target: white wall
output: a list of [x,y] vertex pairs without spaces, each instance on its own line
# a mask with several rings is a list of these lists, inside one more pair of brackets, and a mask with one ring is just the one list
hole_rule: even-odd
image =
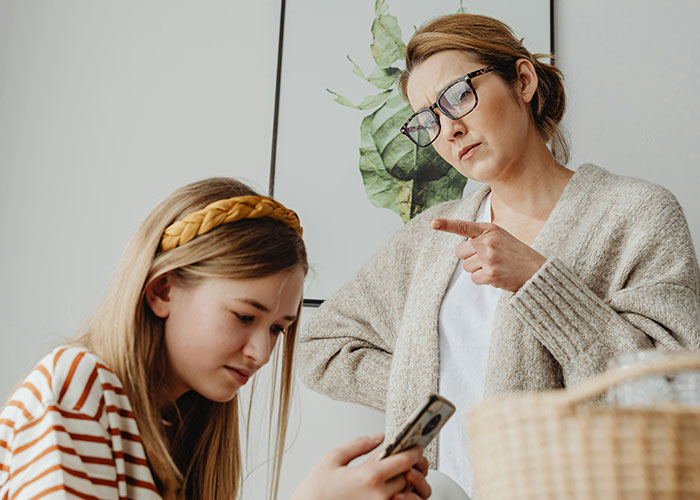
[[[267,188],[272,122],[279,7],[279,0],[259,0],[255,2],[199,1],[97,2],[85,0],[42,1],[0,0],[0,398],[4,398],[22,375],[55,343],[72,334],[101,297],[125,242],[141,218],[162,196],[188,181],[213,175],[231,175],[247,179],[262,192]],[[697,246],[700,241],[700,188],[698,131],[700,70],[696,53],[700,37],[693,22],[700,18],[700,3],[691,0],[671,2],[637,1],[558,1],[556,14],[558,61],[567,76],[569,106],[565,122],[572,138],[573,165],[589,160],[620,174],[639,176],[663,184],[675,193],[685,210]],[[381,431],[383,418],[379,413],[319,396],[299,385],[290,434],[299,433],[286,462],[280,498],[287,498],[296,484],[325,451],[357,434]],[[251,475],[250,498],[262,498],[265,479],[260,469]]]
[[17,380],[52,343],[72,334],[100,299],[127,239],[152,206],[172,190],[188,182],[213,175],[232,175],[247,179],[259,189],[267,191],[275,82],[279,0],[257,1],[255,10],[239,2],[134,1],[96,2],[83,0],[41,1],[3,0],[0,7],[0,226],[2,257],[0,261],[0,397],[4,397]]
[[564,123],[570,134],[572,143],[572,165],[576,166],[583,162],[593,162],[615,173],[643,178],[663,185],[674,193],[684,209],[695,243],[696,253],[700,250],[700,165],[700,57],[697,51],[700,46],[700,32],[696,26],[700,15],[700,3],[695,0],[678,0],[671,2],[618,0],[556,1],[555,15],[557,60],[565,75],[569,101]]

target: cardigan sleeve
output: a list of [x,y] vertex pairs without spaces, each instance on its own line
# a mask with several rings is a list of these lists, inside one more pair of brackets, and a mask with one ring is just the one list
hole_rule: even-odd
[[653,203],[655,210],[637,214],[635,227],[627,228],[627,234],[634,235],[619,245],[619,259],[612,270],[601,265],[596,272],[614,274],[614,279],[605,278],[606,282],[613,283],[612,290],[596,293],[568,264],[557,258],[550,258],[540,269],[511,299],[511,305],[533,334],[550,352],[562,368],[566,386],[575,384],[604,369],[609,358],[623,352],[656,347],[668,349],[698,349],[700,345],[700,273],[692,242],[682,210],[673,196],[665,191],[659,191],[657,203]]
[[415,255],[429,228],[428,220],[433,210],[428,210],[410,222],[400,231],[356,274],[354,278],[324,302],[308,321],[300,334],[299,354],[301,371],[304,382],[312,389],[336,399],[359,403],[381,411],[385,409],[387,387],[396,334],[400,323],[406,294],[415,265]]

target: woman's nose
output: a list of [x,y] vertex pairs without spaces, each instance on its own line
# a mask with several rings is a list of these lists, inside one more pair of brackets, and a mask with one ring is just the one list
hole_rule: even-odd
[[449,140],[457,138],[467,134],[467,129],[466,125],[462,118],[454,120],[447,117],[441,114],[439,117],[440,121],[441,129],[441,134],[445,134],[445,138]]
[[259,367],[262,366],[268,362],[275,344],[275,340],[270,332],[265,328],[261,328],[255,330],[250,336],[243,349],[243,354]]

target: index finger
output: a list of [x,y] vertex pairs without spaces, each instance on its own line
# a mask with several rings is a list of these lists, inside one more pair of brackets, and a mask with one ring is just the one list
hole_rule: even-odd
[[378,461],[375,465],[377,466],[380,477],[388,479],[404,473],[412,468],[419,460],[424,450],[418,446],[414,446],[414,447],[389,456]]
[[369,452],[377,447],[383,441],[383,434],[376,434],[371,436],[358,437],[347,443],[327,453],[327,457],[333,464],[346,466],[356,458]]
[[488,223],[477,222],[454,219],[447,219],[440,218],[432,220],[432,228],[436,230],[447,232],[467,237],[474,238],[484,233],[489,227]]
[[415,468],[421,472],[424,476],[427,475],[429,468],[429,463],[427,459],[423,456],[421,456],[421,457],[414,467]]

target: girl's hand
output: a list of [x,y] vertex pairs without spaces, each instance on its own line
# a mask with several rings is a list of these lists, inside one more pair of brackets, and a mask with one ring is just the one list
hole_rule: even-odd
[[[427,476],[429,468],[429,461],[421,454],[420,458],[413,468],[406,473],[404,477],[407,479],[408,483],[405,489],[409,491],[412,491],[417,494],[419,498],[426,499],[430,496],[432,492],[430,487],[425,478]],[[400,500],[413,498],[415,497],[407,496],[395,495],[392,500]]]
[[491,223],[481,223],[449,219],[434,219],[431,224],[434,229],[459,235],[470,239],[457,245],[455,253],[458,258],[463,259],[463,269],[471,274],[472,281],[477,284],[486,284],[515,293],[519,290],[522,285],[529,280],[546,261],[546,258],[527,245],[523,243],[499,226]]
[[419,500],[430,497],[430,488],[425,480],[427,472],[427,462],[422,454],[423,450],[418,446],[378,461],[379,451],[359,466],[348,467],[350,462],[376,448],[383,441],[383,434],[358,438],[326,454],[299,486],[292,497],[292,500]]

